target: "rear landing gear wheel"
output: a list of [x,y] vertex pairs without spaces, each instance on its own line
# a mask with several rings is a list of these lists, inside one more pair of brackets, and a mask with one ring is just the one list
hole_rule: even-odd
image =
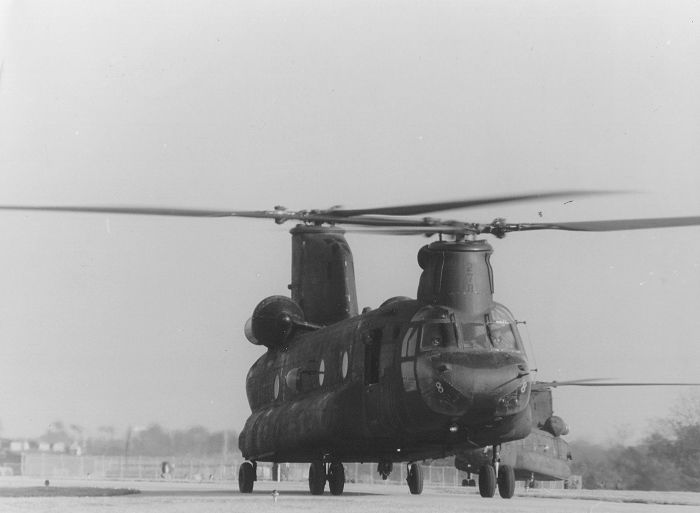
[[479,490],[481,497],[490,498],[495,495],[496,479],[495,470],[493,466],[487,464],[481,467],[479,474]]
[[311,495],[322,495],[324,491],[326,480],[326,472],[324,463],[320,461],[311,462],[309,473],[309,487]]
[[418,495],[422,493],[423,487],[423,471],[422,466],[418,463],[412,463],[408,465],[407,474],[406,480],[411,494]]
[[499,493],[502,498],[509,499],[513,497],[515,488],[515,480],[513,468],[509,465],[500,465],[498,475],[498,487]]
[[327,478],[329,486],[330,493],[333,495],[340,495],[344,492],[345,477],[345,473],[343,464],[339,462],[335,462],[330,464]]
[[254,464],[248,461],[244,461],[239,468],[239,489],[240,493],[252,493],[256,476]]

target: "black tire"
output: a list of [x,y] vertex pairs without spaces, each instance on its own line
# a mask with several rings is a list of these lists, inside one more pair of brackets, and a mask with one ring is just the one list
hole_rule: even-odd
[[498,476],[498,487],[499,493],[502,498],[509,499],[513,497],[515,489],[515,477],[513,468],[509,465],[500,465]]
[[239,470],[239,489],[240,493],[252,493],[254,485],[255,477],[255,469],[252,463],[247,460],[240,465]]
[[319,461],[311,462],[309,473],[309,490],[312,495],[322,495],[324,492],[326,480],[325,464]]
[[423,471],[422,466],[418,463],[413,463],[408,466],[408,471],[406,479],[409,489],[411,494],[418,495],[422,493],[423,489]]
[[494,467],[490,465],[485,465],[481,467],[479,474],[479,490],[481,497],[490,498],[495,495],[496,483],[496,476]]
[[330,492],[333,495],[340,495],[344,492],[345,476],[345,472],[343,464],[339,462],[335,462],[330,465],[328,474],[327,478]]

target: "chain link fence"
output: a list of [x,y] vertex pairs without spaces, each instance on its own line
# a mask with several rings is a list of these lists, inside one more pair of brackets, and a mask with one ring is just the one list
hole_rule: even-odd
[[[238,469],[243,460],[239,458],[211,458],[207,459],[179,457],[162,458],[133,456],[128,458],[115,456],[79,456],[64,454],[38,453],[27,453],[22,455],[21,474],[29,476],[45,478],[57,477],[76,478],[150,480],[168,479],[190,481],[238,481]],[[395,463],[392,474],[384,481],[377,472],[377,463],[347,463],[345,467],[347,483],[370,483],[404,484],[407,472],[406,463]],[[280,463],[277,472],[272,463],[258,463],[257,468],[258,481],[304,481],[308,480],[309,464],[293,463]],[[460,486],[466,474],[453,467],[443,466],[424,466],[424,483],[428,486]]]
[[[38,453],[26,453],[22,455],[20,474],[44,479],[57,477],[72,478],[131,480],[171,480],[201,482],[210,481],[237,483],[239,466],[243,461],[241,457],[215,458],[198,458],[176,457],[163,458],[132,456],[127,458],[115,456],[79,456],[64,454]],[[376,463],[346,463],[345,467],[346,483],[404,485],[407,473],[406,463],[395,463],[392,472],[385,481],[378,475]],[[257,481],[303,482],[308,480],[309,464],[293,463],[282,463],[276,468],[270,463],[257,463]],[[452,466],[438,466],[424,465],[424,487],[460,487],[468,476]],[[537,488],[564,488],[564,482],[537,482]]]

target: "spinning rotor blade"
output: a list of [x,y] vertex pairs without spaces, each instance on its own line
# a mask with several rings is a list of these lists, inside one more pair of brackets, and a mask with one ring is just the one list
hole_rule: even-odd
[[0,205],[1,210],[63,212],[186,217],[238,217],[272,219],[279,224],[289,220],[295,220],[310,224],[345,224],[368,227],[367,232],[396,235],[428,235],[441,234],[462,237],[469,235],[490,234],[500,238],[513,231],[556,230],[599,232],[608,231],[675,227],[700,225],[700,216],[682,217],[591,221],[555,223],[533,223],[511,224],[500,218],[488,224],[484,224],[428,218],[412,219],[403,219],[390,216],[402,216],[415,215],[438,211],[500,203],[549,198],[610,194],[618,191],[557,191],[537,194],[526,194],[447,202],[419,204],[381,208],[352,210],[336,208],[324,210],[288,210],[282,207],[276,207],[272,210],[245,211],[125,206],[34,206]]
[[491,197],[476,199],[408,205],[362,209],[352,209],[334,208],[327,211],[337,217],[347,217],[362,216],[370,214],[375,215],[384,215],[399,216],[418,215],[449,210],[512,202],[552,198],[577,197],[618,193],[621,191],[555,191],[550,192]]
[[2,205],[0,210],[31,211],[61,212],[86,213],[101,213],[114,214],[137,215],[166,216],[189,217],[229,217],[235,214],[229,211],[223,211],[192,209],[160,208],[144,207],[126,207],[106,206],[102,207],[86,206],[82,207],[78,206],[22,206]]
[[700,216],[691,216],[687,217],[659,218],[589,221],[556,223],[529,223],[517,224],[507,223],[502,219],[498,219],[489,224],[465,223],[456,221],[434,220],[418,220],[412,225],[387,224],[382,226],[395,226],[397,229],[363,230],[355,230],[359,232],[395,235],[424,235],[429,236],[437,234],[460,236],[479,234],[491,234],[501,238],[511,232],[541,230],[557,230],[591,232],[615,231],[692,226],[700,225]]
[[542,230],[550,229],[555,230],[601,232],[606,231],[629,230],[676,227],[700,225],[700,216],[691,216],[687,217],[657,218],[611,220],[591,221],[556,223],[508,224],[503,226],[508,231],[519,231]]
[[331,224],[339,223],[365,226],[394,227],[413,227],[426,225],[426,220],[393,219],[374,216],[352,217],[345,217],[341,218],[328,211],[309,211],[305,210],[295,211],[280,209],[265,211],[233,211],[148,207],[94,206],[32,206],[0,205],[0,210],[52,212],[83,213],[93,213],[129,215],[223,218],[228,217],[240,217],[266,219],[271,219],[280,224],[288,220],[298,220],[303,222],[320,224],[324,223]]
[[700,386],[700,383],[666,382],[600,382],[605,381],[610,378],[592,378],[588,379],[570,380],[565,381],[537,382],[533,384],[549,388],[555,388],[563,386],[577,386],[600,387],[633,386]]

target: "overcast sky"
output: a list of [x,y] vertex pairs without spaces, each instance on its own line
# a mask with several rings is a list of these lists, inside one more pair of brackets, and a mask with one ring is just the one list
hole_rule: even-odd
[[[700,214],[700,7],[697,2],[533,1],[347,1],[84,1],[1,2],[0,20],[0,204],[134,205],[242,209],[290,208],[365,207],[564,189],[635,190],[639,193],[573,201],[553,200],[440,214],[462,220],[556,221]],[[258,301],[272,294],[288,294],[291,227],[258,220],[156,218],[66,214],[2,212],[0,266],[0,436],[39,435],[56,419],[93,429],[109,424],[120,430],[157,421],[172,429],[200,423],[212,429],[241,429],[249,412],[244,385],[247,369],[263,352],[243,338],[243,326]],[[700,380],[700,227],[603,234],[531,232],[493,241],[496,295],[522,321],[539,380],[603,377],[643,380]],[[557,390],[554,409],[571,425],[572,435],[608,440],[620,435],[638,437],[679,400],[681,390],[583,390]],[[415,296],[419,273],[415,254],[426,239],[351,235],[361,306],[377,306],[391,295]]]

